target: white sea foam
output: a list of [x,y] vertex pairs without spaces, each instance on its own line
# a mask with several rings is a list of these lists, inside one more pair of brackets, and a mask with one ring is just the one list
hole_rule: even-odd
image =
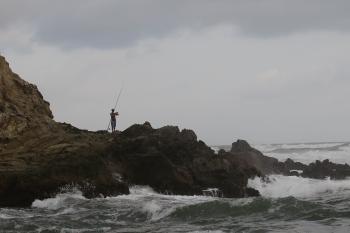
[[155,200],[153,200],[148,202],[147,202],[143,205],[142,210],[143,211],[148,213],[149,215],[150,213],[150,220],[152,221],[156,221],[170,215],[170,214],[176,210],[176,208],[175,207],[165,208],[165,206],[161,206],[163,205]]
[[317,196],[328,193],[347,192],[350,194],[350,179],[344,180],[332,180],[328,179],[324,180],[320,180],[290,176],[275,175],[271,175],[269,178],[270,182],[266,182],[257,177],[248,181],[248,186],[256,189],[260,192],[263,197],[279,198],[291,196],[296,197],[312,197]]
[[288,158],[290,158],[294,160],[294,161],[301,162],[307,164],[314,162],[317,160],[321,160],[322,161],[326,159],[328,159],[333,162],[343,164],[347,163],[350,164],[350,147],[349,145],[347,146],[341,147],[337,150],[332,151],[322,150],[310,150],[302,152],[298,151],[289,153],[274,153],[276,152],[265,153],[265,155],[277,158],[280,161],[284,161]]
[[17,216],[12,216],[8,214],[0,214],[0,219],[10,219],[17,218]]
[[218,199],[214,197],[200,196],[192,196],[170,195],[165,195],[157,193],[154,190],[147,186],[134,186],[130,188],[130,195],[122,195],[114,197],[110,197],[106,198],[110,205],[120,206],[120,203],[127,201],[129,206],[135,206],[132,207],[145,213],[149,216],[149,221],[156,221],[166,217],[173,213],[176,209],[181,207],[186,206],[197,204]]
[[[291,158],[295,161],[300,162],[307,164],[314,162],[318,160],[324,161],[322,160],[328,159],[333,162],[343,164],[347,163],[350,164],[350,143],[321,143],[319,144],[284,144],[258,145],[254,145],[254,147],[263,152],[265,155],[276,158],[280,161],[284,162],[287,158]],[[280,149],[286,150],[282,152]]]
[[29,213],[25,210],[18,209],[4,208],[0,208],[0,219],[23,219],[30,218],[34,216],[32,213]]
[[187,233],[223,233],[223,231],[219,230],[205,230],[203,231],[191,231]]
[[129,188],[131,196],[132,195],[152,195],[157,194],[151,187],[147,186],[135,185],[136,186],[132,186]]
[[109,227],[103,227],[99,228],[95,228],[91,229],[87,228],[74,229],[68,228],[62,228],[60,231],[60,233],[74,233],[91,232],[110,232],[111,228]]
[[32,207],[35,208],[40,208],[52,210],[55,210],[68,207],[70,203],[69,201],[70,199],[77,200],[77,199],[81,200],[85,200],[86,198],[82,196],[82,193],[78,191],[77,191],[73,193],[71,193],[57,194],[54,198],[50,198],[42,200],[36,200],[32,203]]
[[278,149],[297,149],[308,148],[313,149],[322,148],[326,148],[340,146],[344,144],[343,142],[331,142],[329,143],[304,143],[296,144],[298,143],[288,144],[261,144],[253,145],[253,147],[263,152],[270,151]]

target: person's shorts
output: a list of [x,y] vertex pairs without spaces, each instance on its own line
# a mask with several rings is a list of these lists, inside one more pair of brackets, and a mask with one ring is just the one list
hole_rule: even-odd
[[116,121],[111,121],[111,127],[114,129],[116,126]]

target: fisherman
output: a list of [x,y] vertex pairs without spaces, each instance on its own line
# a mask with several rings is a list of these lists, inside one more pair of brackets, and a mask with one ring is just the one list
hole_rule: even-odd
[[120,115],[119,114],[118,112],[114,112],[115,110],[116,109],[111,109],[110,118],[111,116],[111,122],[112,132],[115,132],[116,124],[116,116]]

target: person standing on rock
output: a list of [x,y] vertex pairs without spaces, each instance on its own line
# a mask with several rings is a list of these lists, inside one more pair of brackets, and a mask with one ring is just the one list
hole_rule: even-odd
[[116,124],[116,116],[120,115],[119,114],[118,112],[113,112],[116,110],[112,109],[110,114],[111,120],[111,124],[112,132],[115,132]]

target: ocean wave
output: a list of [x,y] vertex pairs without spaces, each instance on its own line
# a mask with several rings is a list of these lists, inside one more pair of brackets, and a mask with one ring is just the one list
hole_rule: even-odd
[[282,198],[291,196],[300,198],[313,197],[319,197],[323,194],[333,194],[341,192],[350,194],[350,180],[332,180],[328,179],[322,180],[305,178],[293,176],[274,175],[270,175],[268,181],[262,180],[261,178],[257,177],[248,181],[248,186],[256,189],[260,192],[263,197],[276,198]]
[[326,204],[307,200],[303,200],[289,196],[291,197],[277,198],[270,198],[260,197],[254,198],[249,202],[243,202],[237,205],[237,203],[231,204],[236,201],[233,199],[224,199],[181,207],[178,208],[168,217],[177,221],[194,222],[199,221],[202,223],[208,223],[215,222],[216,220],[228,219],[231,223],[235,222],[238,224],[242,221],[252,221],[252,223],[257,224],[254,219],[258,218],[262,223],[265,221],[278,221],[307,220],[319,220],[337,217],[349,217],[350,213],[349,210],[342,210],[335,208],[331,208]]
[[[153,189],[147,186],[131,186],[130,189],[130,194],[106,198],[113,204],[118,204],[122,200],[129,201],[129,205],[134,206],[134,210],[137,210],[137,213],[131,213],[128,215],[136,215],[139,213],[143,213],[147,215],[147,221],[157,221],[166,217],[167,217],[177,210],[177,208],[198,203],[201,203],[217,199],[213,197],[201,196],[193,196],[171,195],[166,195],[155,192]],[[169,202],[171,204],[169,207]]]
[[350,145],[341,147],[337,150],[314,150],[296,151],[287,153],[271,152],[264,153],[265,155],[276,158],[280,161],[284,162],[287,158],[290,158],[297,162],[301,162],[305,164],[308,164],[316,161],[317,160],[324,161],[322,160],[328,159],[333,162],[336,163],[344,164],[346,163],[350,164]]
[[54,198],[50,198],[42,200],[36,200],[32,203],[32,207],[35,208],[39,208],[51,210],[57,210],[63,208],[69,207],[69,206],[74,204],[77,203],[77,200],[86,200],[86,198],[84,197],[80,191],[77,191],[73,193],[70,192],[68,193],[57,194]]
[[[257,227],[273,231],[278,228],[271,226],[271,222],[280,224],[286,229],[294,228],[293,224],[288,225],[290,221],[327,221],[333,218],[348,219],[350,215],[346,202],[349,195],[350,183],[326,180],[318,182],[314,180],[295,177],[270,176],[271,182],[267,183],[257,179],[251,179],[248,183],[261,191],[262,197],[232,199],[228,198],[219,198],[200,196],[189,196],[165,195],[157,193],[147,186],[137,186],[131,187],[131,194],[105,198],[85,199],[80,192],[74,193],[59,194],[55,197],[43,200],[36,200],[30,209],[0,209],[0,216],[4,217],[1,221],[4,227],[12,228],[13,221],[20,222],[20,227],[15,229],[19,232],[25,232],[30,227],[37,232],[64,230],[60,232],[115,232],[166,232],[168,228],[170,232],[183,232],[200,233],[208,232],[212,233],[229,232],[234,229],[240,232],[251,232]],[[341,193],[338,200],[334,198],[328,203],[308,199],[303,197],[316,196],[320,194],[324,197],[325,192],[334,197],[336,193]],[[299,187],[302,191],[297,192],[296,183],[303,184]],[[46,220],[51,218],[57,228],[53,228],[53,224]],[[323,189],[318,187],[328,183],[328,188]],[[285,183],[294,184],[287,187],[282,185]],[[29,218],[20,218],[25,215]],[[318,188],[318,191],[311,191]]]
[[203,231],[191,231],[186,233],[225,233],[223,231],[219,230],[205,230]]
[[301,149],[322,149],[335,148],[349,145],[349,143],[347,142],[330,142],[326,143],[302,143],[282,144],[260,144],[254,145],[254,147],[263,152],[265,152],[282,149],[280,150]]
[[[290,158],[297,162],[301,162],[307,164],[314,162],[317,160],[322,160],[329,159],[331,162],[343,164],[347,163],[350,164],[350,142],[331,142],[327,143],[320,143],[282,144],[256,144],[252,146],[257,149],[267,156],[273,157],[277,159],[282,162],[289,158]],[[231,146],[227,145],[225,146],[216,146],[212,147],[216,152],[220,149],[230,150]]]

